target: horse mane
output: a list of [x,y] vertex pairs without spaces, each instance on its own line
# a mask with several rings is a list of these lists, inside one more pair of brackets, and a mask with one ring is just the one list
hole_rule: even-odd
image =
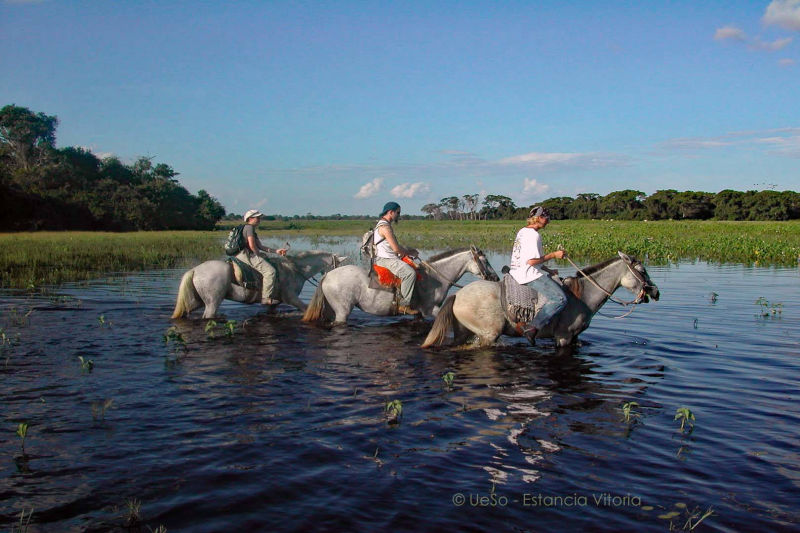
[[598,264],[583,268],[581,272],[576,272],[575,278],[578,278],[593,274],[605,268],[611,264],[622,259],[618,257],[614,257]]
[[469,248],[457,248],[459,249],[450,250],[437,254],[429,258],[428,261],[431,262],[438,261],[449,257],[469,250]]

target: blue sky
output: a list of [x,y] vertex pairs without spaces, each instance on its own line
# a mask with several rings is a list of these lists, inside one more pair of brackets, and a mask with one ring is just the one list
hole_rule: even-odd
[[253,207],[275,214],[376,214],[387,200],[397,200],[409,214],[448,195],[504,194],[523,206],[551,197],[634,189],[650,194],[660,189],[701,190],[800,189],[800,0],[749,1],[579,2],[548,1],[256,2],[133,1],[129,2],[0,1],[0,105],[14,104],[59,117],[58,146],[85,146],[100,156],[113,154],[128,162],[142,155],[172,166],[191,193],[204,188],[237,214]]

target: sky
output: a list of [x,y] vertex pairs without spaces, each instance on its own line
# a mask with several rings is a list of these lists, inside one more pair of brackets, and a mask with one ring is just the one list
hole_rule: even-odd
[[57,147],[83,146],[100,157],[114,155],[128,163],[144,155],[179,172],[178,179],[192,194],[203,188],[234,213],[256,208],[268,214],[378,214],[384,203],[397,200],[405,213],[418,214],[421,206],[451,196],[500,194],[522,207],[553,197],[634,189],[649,195],[658,190],[800,190],[800,0],[610,1],[334,1],[132,1],[0,0],[0,106],[13,104],[58,117]]

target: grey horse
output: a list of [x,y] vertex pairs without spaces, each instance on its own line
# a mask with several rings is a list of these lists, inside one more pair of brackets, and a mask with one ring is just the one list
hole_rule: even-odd
[[[619,256],[586,268],[574,278],[568,278],[564,283],[571,288],[567,291],[568,304],[549,325],[538,332],[537,338],[553,338],[558,347],[568,346],[588,327],[593,316],[613,296],[614,291],[621,285],[636,295],[635,301],[622,303],[635,304],[649,301],[649,297],[659,300],[659,288],[653,283],[642,263],[619,251]],[[493,344],[501,334],[521,336],[507,320],[501,305],[501,284],[479,280],[468,285],[445,301],[422,347],[440,346],[451,328],[454,333],[455,345],[463,344],[473,333],[477,338],[476,346],[487,346]]]
[[[220,260],[211,260],[203,263],[186,272],[182,278],[172,319],[186,316],[192,311],[204,305],[203,318],[212,318],[216,316],[219,307],[224,299],[247,303],[254,303],[260,300],[260,290],[248,289],[232,283],[233,275],[231,266],[228,262]],[[290,256],[270,258],[270,262],[276,267],[278,274],[277,287],[279,291],[277,299],[304,311],[307,305],[298,298],[304,283],[318,273],[332,269],[342,264],[347,257],[328,252],[312,250],[299,252]]]
[[[363,268],[354,265],[350,265],[333,270],[323,277],[303,317],[303,321],[312,322],[333,318],[335,324],[344,324],[353,308],[358,307],[368,313],[385,316],[393,314],[393,293],[385,290],[370,288],[367,273]],[[499,279],[482,251],[474,247],[466,249],[450,250],[437,255],[421,264],[427,275],[416,283],[412,300],[412,306],[417,309],[426,317],[435,316],[449,289],[467,272],[485,279],[494,280]]]

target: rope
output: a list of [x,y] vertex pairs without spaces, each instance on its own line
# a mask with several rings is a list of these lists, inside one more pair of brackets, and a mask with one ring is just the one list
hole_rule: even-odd
[[[626,302],[615,297],[608,291],[602,287],[589,276],[580,269],[569,257],[565,255],[570,264],[596,287],[609,297],[610,300],[622,306],[637,305],[641,302],[641,298],[644,292],[644,285],[639,294],[635,300]],[[622,315],[622,317],[627,316],[630,312],[625,315]],[[622,318],[620,317],[614,317],[617,318]]]
[[434,274],[442,280],[446,282],[450,285],[460,288],[463,288],[463,286],[456,282],[448,279],[442,274],[434,267],[430,264],[424,260],[418,257],[421,265],[428,269]]

